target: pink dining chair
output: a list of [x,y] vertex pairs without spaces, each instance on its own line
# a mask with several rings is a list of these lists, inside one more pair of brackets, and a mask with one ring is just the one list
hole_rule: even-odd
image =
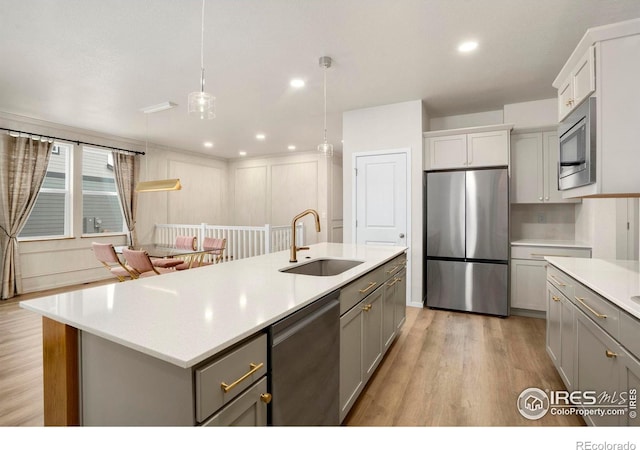
[[[199,255],[199,259],[183,263],[183,264],[176,266],[176,270],[182,270],[210,265],[214,263],[219,263],[222,259],[226,244],[226,239],[205,237],[203,241],[203,253]],[[212,261],[203,260],[205,255],[212,255]]]
[[173,272],[173,270],[168,268],[154,267],[150,258],[147,252],[143,250],[132,250],[125,248],[122,251],[128,265],[133,268],[140,278],[158,275]]
[[125,281],[128,279],[133,279],[137,278],[137,273],[129,266],[122,263],[115,251],[113,244],[92,242],[92,249],[96,258],[102,263],[105,268],[121,282]]
[[[197,250],[197,236],[177,236],[175,242],[174,246],[178,249]],[[184,260],[177,258],[153,258],[151,259],[153,266],[161,268],[175,268],[184,264]]]

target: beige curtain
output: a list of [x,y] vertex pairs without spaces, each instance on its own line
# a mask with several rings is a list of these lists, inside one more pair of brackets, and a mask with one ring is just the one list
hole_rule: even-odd
[[125,220],[129,233],[129,240],[131,245],[135,245],[136,238],[135,234],[136,214],[137,194],[135,188],[137,181],[137,156],[125,154],[118,152],[113,152],[114,168],[115,179],[119,197],[122,205]]
[[0,278],[1,283],[0,294],[0,299],[6,299],[22,293],[22,278],[19,257],[17,237],[26,222],[35,203],[46,174],[49,159],[53,145],[52,141],[42,141],[21,136],[17,137],[2,135],[0,139],[0,258],[1,265]]

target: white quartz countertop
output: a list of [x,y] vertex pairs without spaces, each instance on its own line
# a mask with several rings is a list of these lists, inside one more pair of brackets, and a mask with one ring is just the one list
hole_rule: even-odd
[[516,246],[528,246],[551,247],[576,248],[577,249],[591,249],[591,245],[580,241],[570,240],[562,240],[540,239],[519,239],[511,242],[511,245]]
[[[593,259],[587,258],[556,257],[546,257],[545,259],[551,264],[566,273],[580,283],[594,291],[635,317],[640,319],[640,296],[640,275],[640,265],[638,261]],[[638,298],[638,300],[633,299],[632,297]]]
[[317,258],[324,257],[359,260],[363,263],[336,276],[310,276],[279,272],[279,269],[294,265],[289,262],[289,251],[285,251],[153,277],[95,287],[21,302],[20,306],[44,316],[184,368],[189,368],[342,286],[406,251],[406,247],[372,246],[349,244],[322,243],[310,246],[310,250],[298,251],[298,264]]

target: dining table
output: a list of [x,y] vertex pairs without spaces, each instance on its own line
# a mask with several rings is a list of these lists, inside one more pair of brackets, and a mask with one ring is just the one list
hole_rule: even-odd
[[160,244],[149,243],[149,244],[128,245],[114,246],[115,250],[117,254],[122,254],[122,249],[127,248],[133,250],[142,250],[146,251],[150,258],[165,258],[184,257],[184,260],[188,262],[190,268],[194,262],[201,261],[204,255],[209,252],[198,249],[192,249],[178,248]]

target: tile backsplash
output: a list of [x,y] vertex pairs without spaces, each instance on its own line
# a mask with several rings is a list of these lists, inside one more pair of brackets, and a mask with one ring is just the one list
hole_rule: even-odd
[[511,204],[511,240],[528,239],[538,239],[571,240],[575,240],[575,204]]

